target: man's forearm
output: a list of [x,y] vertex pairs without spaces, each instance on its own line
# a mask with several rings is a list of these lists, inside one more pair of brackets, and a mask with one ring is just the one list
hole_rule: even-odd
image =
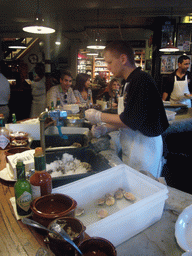
[[107,123],[108,125],[106,126],[112,129],[115,128],[113,129],[123,128],[127,128],[127,127],[121,120],[118,114],[114,114],[102,113],[101,116],[101,121]]

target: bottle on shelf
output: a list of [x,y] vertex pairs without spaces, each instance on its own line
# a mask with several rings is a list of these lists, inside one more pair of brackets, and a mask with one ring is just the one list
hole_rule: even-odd
[[30,182],[32,189],[32,193],[33,199],[44,195],[51,194],[52,190],[52,179],[51,175],[47,172],[46,171],[46,164],[45,155],[41,147],[36,147],[38,148],[35,148],[34,160],[35,172],[30,178]]
[[7,149],[10,144],[10,137],[9,130],[5,128],[4,117],[4,115],[2,114],[0,114],[0,150],[2,150]]
[[12,113],[12,123],[16,123],[17,122],[16,119],[16,114],[14,113]]
[[26,216],[31,214],[30,204],[32,201],[32,192],[30,183],[26,180],[25,170],[25,166],[22,160],[18,159],[17,162],[16,166],[17,176],[17,181],[14,186],[15,196],[16,203],[16,207],[18,215],[22,216]]
[[57,98],[56,108],[60,110],[61,106],[60,98]]
[[52,100],[51,105],[51,110],[54,110],[54,102]]

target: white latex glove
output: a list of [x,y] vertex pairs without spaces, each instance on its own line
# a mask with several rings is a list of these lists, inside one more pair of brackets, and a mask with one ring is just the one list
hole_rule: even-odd
[[91,122],[91,124],[96,124],[101,122],[101,112],[94,109],[89,109],[85,111],[85,117],[87,120]]
[[99,138],[100,137],[106,134],[107,132],[107,128],[105,124],[100,124],[102,125],[93,125],[91,130],[93,137]]

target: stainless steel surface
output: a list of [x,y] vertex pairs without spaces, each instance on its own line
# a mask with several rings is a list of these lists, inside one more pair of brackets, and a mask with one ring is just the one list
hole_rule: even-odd
[[60,225],[55,223],[51,226],[51,229],[49,229],[45,227],[37,222],[27,218],[23,218],[22,221],[25,224],[36,228],[43,229],[49,232],[60,236],[66,241],[72,245],[82,256],[83,254],[79,249],[77,246],[71,239],[66,232],[62,229]]
[[[49,110],[51,111],[45,111],[41,113],[39,117],[40,125],[40,143],[44,153],[46,148],[45,142],[45,121],[48,117],[55,121],[56,126],[58,126],[58,130],[60,126],[60,122],[61,116],[63,121],[67,116],[67,112],[65,111],[53,110]],[[48,124],[47,126],[46,128],[48,128]],[[53,123],[50,124],[53,125]]]

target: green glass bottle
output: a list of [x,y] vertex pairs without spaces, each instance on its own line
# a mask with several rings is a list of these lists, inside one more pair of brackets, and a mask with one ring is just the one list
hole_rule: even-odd
[[5,128],[4,115],[2,114],[0,114],[0,150],[4,150],[8,148],[10,143],[10,137],[9,130]]
[[22,160],[18,159],[17,162],[16,168],[17,172],[17,181],[14,186],[15,195],[16,205],[18,215],[22,216],[26,216],[31,214],[30,204],[32,200],[32,191],[30,183],[26,180],[25,171],[25,166]]
[[52,100],[51,105],[51,110],[54,110],[54,102]]
[[12,123],[16,123],[17,121],[16,122],[16,117],[15,113],[12,113]]

